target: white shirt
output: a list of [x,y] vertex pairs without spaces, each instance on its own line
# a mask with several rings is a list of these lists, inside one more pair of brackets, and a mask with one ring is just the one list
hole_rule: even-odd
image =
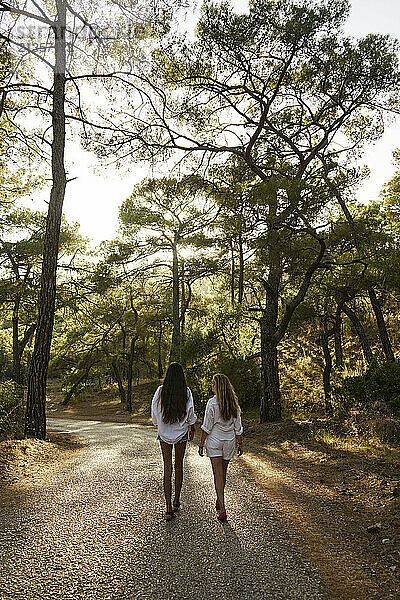
[[241,420],[241,410],[238,408],[237,418],[231,418],[227,421],[224,420],[221,415],[216,397],[214,395],[207,403],[204,416],[203,423],[201,427],[209,436],[211,438],[221,441],[230,441],[243,433],[243,428]]
[[184,437],[188,430],[188,425],[192,425],[197,422],[197,417],[194,411],[194,407],[193,398],[191,390],[187,387],[188,399],[186,409],[186,413],[183,419],[179,422],[171,424],[163,421],[161,406],[161,402],[160,393],[163,386],[159,386],[154,394],[151,407],[151,415],[153,424],[157,427],[159,437],[168,444],[174,444]]

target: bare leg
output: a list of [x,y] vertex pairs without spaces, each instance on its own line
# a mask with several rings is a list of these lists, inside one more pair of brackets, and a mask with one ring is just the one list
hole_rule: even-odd
[[[223,485],[225,490],[226,481],[226,477],[227,469],[229,464],[229,460],[223,459],[222,459],[223,477]],[[218,512],[220,512],[222,508],[217,508]],[[218,496],[217,498],[217,504],[218,502]],[[217,506],[218,507],[218,503]]]
[[166,513],[172,513],[171,494],[171,488],[172,466],[172,445],[166,443],[160,440],[164,466],[164,491],[166,503]]
[[226,466],[222,463],[227,463],[230,461],[226,461],[221,457],[210,457],[214,476],[214,481],[217,497],[220,507],[221,512],[225,511],[224,489],[225,485],[227,464]]
[[173,503],[177,507],[179,504],[181,491],[183,479],[183,461],[185,453],[186,447],[186,442],[182,442],[175,444],[175,493]]
[[223,482],[224,488],[225,490],[226,483],[227,469],[229,464],[229,460],[223,459],[222,459],[223,477]]

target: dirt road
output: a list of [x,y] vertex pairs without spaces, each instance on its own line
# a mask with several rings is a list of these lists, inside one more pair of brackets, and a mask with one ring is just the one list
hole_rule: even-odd
[[231,463],[227,491],[228,523],[223,526],[216,521],[212,477],[208,459],[199,457],[194,445],[189,446],[185,460],[185,477],[181,512],[170,524],[163,520],[162,471],[159,448],[154,429],[145,426],[88,421],[49,419],[49,428],[76,434],[88,444],[66,468],[50,478],[42,487],[21,491],[6,501],[0,509],[0,598],[10,600],[123,600],[138,598],[152,600],[207,600],[215,598],[222,600],[324,600],[318,573],[307,561],[298,540],[285,530],[274,515],[266,497],[236,460]]

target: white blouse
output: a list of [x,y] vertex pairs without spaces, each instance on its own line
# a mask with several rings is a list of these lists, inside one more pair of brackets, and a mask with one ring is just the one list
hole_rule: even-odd
[[163,386],[159,386],[156,391],[152,399],[151,412],[152,421],[155,426],[157,426],[159,438],[169,444],[173,444],[179,441],[188,431],[188,425],[192,425],[196,423],[197,417],[194,411],[194,407],[193,398],[191,390],[187,387],[188,399],[186,409],[186,413],[183,419],[179,422],[171,424],[163,421],[161,406],[161,402],[160,393]]
[[228,441],[232,440],[243,433],[243,428],[241,420],[241,411],[239,407],[236,419],[232,418],[227,421],[224,420],[221,415],[216,397],[214,395],[207,403],[204,416],[203,423],[201,427],[210,437],[222,441]]

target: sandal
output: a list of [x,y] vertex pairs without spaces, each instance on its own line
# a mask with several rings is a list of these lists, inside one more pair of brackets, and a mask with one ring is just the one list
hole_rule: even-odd
[[167,521],[171,521],[176,516],[174,512],[168,512],[166,513],[165,514],[165,520]]
[[226,522],[227,520],[227,518],[226,511],[224,511],[217,515],[217,519],[222,523]]
[[175,512],[179,510],[181,502],[179,500],[176,504],[175,501],[172,506],[173,508],[173,512]]

